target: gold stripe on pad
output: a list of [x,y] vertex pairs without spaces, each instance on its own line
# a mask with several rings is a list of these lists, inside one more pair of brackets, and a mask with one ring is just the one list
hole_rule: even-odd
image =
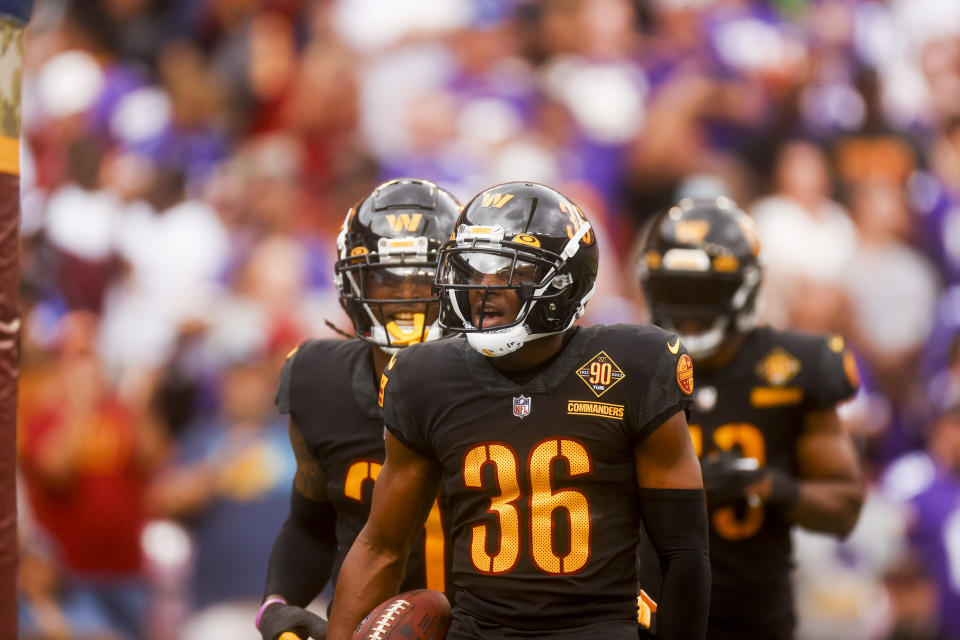
[[804,391],[802,387],[752,387],[750,394],[750,403],[752,407],[763,408],[800,404],[804,398]]
[[19,175],[20,171],[19,158],[19,138],[4,136],[0,138],[0,173]]

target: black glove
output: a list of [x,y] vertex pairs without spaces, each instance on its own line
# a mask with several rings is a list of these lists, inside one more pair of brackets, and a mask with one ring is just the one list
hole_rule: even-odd
[[324,640],[327,630],[327,622],[311,612],[299,607],[278,602],[269,606],[264,612],[260,621],[259,630],[264,640],[277,640],[283,632],[292,631],[302,640],[309,638],[316,640]]
[[705,456],[701,462],[703,481],[709,509],[736,503],[747,499],[746,488],[761,479],[766,471],[758,467],[755,460],[741,457],[732,451],[722,451]]

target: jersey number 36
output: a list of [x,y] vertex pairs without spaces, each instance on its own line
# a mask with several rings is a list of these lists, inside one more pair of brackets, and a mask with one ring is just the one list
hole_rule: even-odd
[[[562,460],[567,465],[569,478],[592,473],[592,463],[588,451],[580,442],[566,438],[549,438],[536,444],[531,451],[528,462],[531,484],[530,505],[530,533],[532,562],[540,570],[551,575],[566,575],[576,573],[583,569],[590,556],[591,521],[588,499],[582,492],[571,489],[554,490],[551,469],[555,460]],[[499,441],[475,444],[464,456],[463,478],[467,488],[483,489],[483,467],[493,465],[500,494],[492,497],[488,510],[498,514],[500,535],[498,550],[494,555],[489,552],[487,542],[489,526],[483,523],[472,527],[471,550],[472,564],[477,571],[486,575],[498,575],[511,571],[519,561],[521,532],[520,514],[515,505],[521,498],[518,455],[510,446]],[[560,557],[554,550],[553,513],[561,507],[569,513],[569,553]]]

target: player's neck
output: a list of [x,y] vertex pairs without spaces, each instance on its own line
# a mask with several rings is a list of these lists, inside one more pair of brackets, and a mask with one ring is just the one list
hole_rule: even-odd
[[371,353],[373,366],[374,380],[374,384],[378,386],[383,371],[392,356],[376,346],[371,345]]
[[532,373],[534,378],[538,373],[540,369],[558,355],[575,332],[573,330],[561,333],[553,334],[526,343],[518,350],[510,354],[496,358],[488,358],[488,360],[495,369],[512,379],[516,377],[522,378],[529,377],[524,374]]
[[745,334],[737,334],[726,340],[721,346],[715,354],[705,358],[694,358],[694,371],[709,372],[715,371],[729,364],[740,350],[746,336]]

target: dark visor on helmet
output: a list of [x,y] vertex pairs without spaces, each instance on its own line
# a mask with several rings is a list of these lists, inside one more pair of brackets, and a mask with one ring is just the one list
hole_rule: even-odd
[[717,319],[730,313],[733,309],[732,299],[743,282],[738,274],[723,275],[694,273],[684,274],[673,272],[652,272],[643,283],[655,322],[679,333],[696,334],[706,331],[714,327]]
[[699,273],[683,274],[675,272],[651,272],[643,284],[648,296],[658,303],[669,305],[686,306],[703,306],[707,307],[724,306],[728,304],[742,283],[742,277],[738,274],[731,274],[727,276],[714,274],[708,275]]

